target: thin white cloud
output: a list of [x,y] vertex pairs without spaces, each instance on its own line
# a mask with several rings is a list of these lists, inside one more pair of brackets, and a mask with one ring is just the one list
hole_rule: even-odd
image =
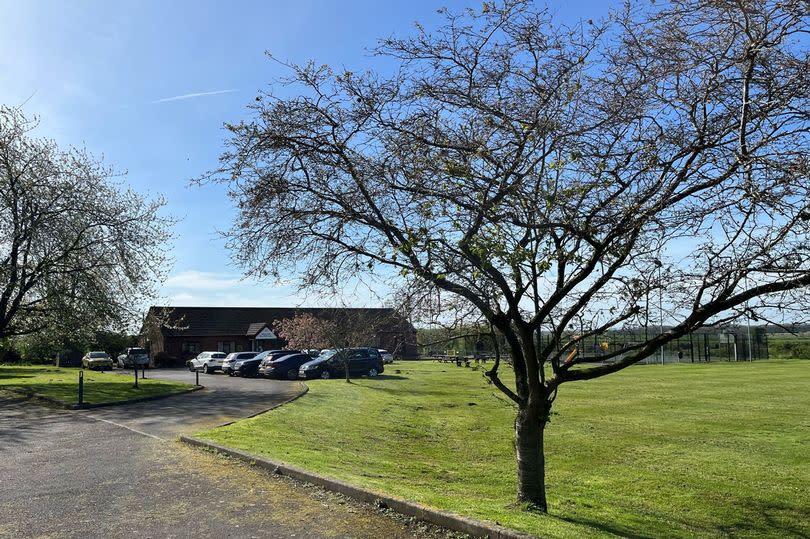
[[232,288],[238,286],[240,282],[239,276],[236,275],[192,270],[181,272],[171,276],[165,281],[164,285],[170,288],[188,290],[223,290]]
[[175,101],[189,99],[199,97],[223,94],[236,92],[236,89],[227,89],[223,90],[218,90],[214,91],[193,93],[180,95],[159,99],[151,102],[154,104]]

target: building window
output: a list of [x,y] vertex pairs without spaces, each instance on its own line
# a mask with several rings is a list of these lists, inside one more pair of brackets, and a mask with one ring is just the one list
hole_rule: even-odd
[[194,342],[182,341],[182,352],[197,354],[199,350],[199,343]]
[[234,341],[218,341],[218,351],[228,354],[236,351],[236,346]]

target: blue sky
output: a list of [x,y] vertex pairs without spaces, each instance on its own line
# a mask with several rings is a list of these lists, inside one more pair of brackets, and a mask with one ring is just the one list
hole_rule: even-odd
[[[182,2],[81,0],[72,2],[0,0],[3,27],[0,43],[0,104],[23,105],[26,113],[41,116],[36,135],[55,139],[59,144],[84,146],[113,166],[128,173],[123,182],[142,194],[166,196],[167,212],[180,219],[171,250],[176,261],[162,293],[172,305],[286,306],[331,304],[332,300],[298,294],[294,286],[243,281],[216,231],[227,229],[234,213],[221,186],[191,187],[188,181],[215,166],[226,136],[221,124],[246,117],[246,105],[275,78],[284,74],[279,66],[265,58],[266,49],[282,60],[301,63],[311,59],[357,71],[377,62],[367,52],[381,36],[411,34],[415,20],[430,28],[440,21],[435,9],[444,5],[454,10],[468,6],[480,9],[481,2],[412,0],[407,2],[353,1]],[[551,9],[566,19],[601,17],[607,13],[607,4],[590,0],[586,2],[550,2]],[[362,291],[341,300],[373,306],[380,302]]]

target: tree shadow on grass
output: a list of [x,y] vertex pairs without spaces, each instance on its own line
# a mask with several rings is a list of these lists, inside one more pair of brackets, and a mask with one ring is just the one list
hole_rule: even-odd
[[654,539],[659,536],[641,533],[623,526],[614,526],[604,522],[581,517],[577,518],[554,515],[557,519],[574,524],[585,526],[611,534],[632,539]]
[[375,377],[368,379],[375,380],[406,380],[410,379],[409,377],[396,374],[382,374]]
[[46,368],[38,367],[15,366],[13,367],[3,366],[0,370],[0,380],[12,378],[27,378],[50,373],[58,373],[65,372],[55,367]]
[[[627,526],[580,517],[570,517],[554,515],[558,519],[574,524],[583,525],[609,533],[634,539],[651,539],[665,535],[676,536],[679,531],[688,530],[692,534],[699,535],[733,537],[745,536],[808,537],[810,526],[801,526],[802,522],[810,522],[810,510],[804,511],[795,506],[752,499],[741,499],[737,503],[757,515],[759,520],[740,518],[733,522],[713,526],[709,523],[704,524],[693,519],[679,518],[671,513],[667,513],[667,519],[680,524],[679,529],[674,529],[669,533],[657,531],[653,533],[641,528],[645,527],[645,522]],[[787,522],[785,518],[778,515],[795,515],[795,523]]]

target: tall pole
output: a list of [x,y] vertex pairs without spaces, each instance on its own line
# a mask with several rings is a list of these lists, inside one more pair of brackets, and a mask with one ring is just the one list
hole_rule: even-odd
[[[663,309],[662,305],[663,295],[662,267],[662,265],[659,260],[659,283],[660,287],[659,294],[659,317],[660,335],[664,334],[663,333]],[[660,360],[662,365],[664,365],[664,348],[663,343],[660,348]]]
[[[752,342],[751,338],[750,317],[750,312],[748,308],[748,301],[745,302],[746,316],[747,333],[748,355],[748,361],[751,362],[752,360]],[[745,279],[747,287],[748,280],[747,274]]]

